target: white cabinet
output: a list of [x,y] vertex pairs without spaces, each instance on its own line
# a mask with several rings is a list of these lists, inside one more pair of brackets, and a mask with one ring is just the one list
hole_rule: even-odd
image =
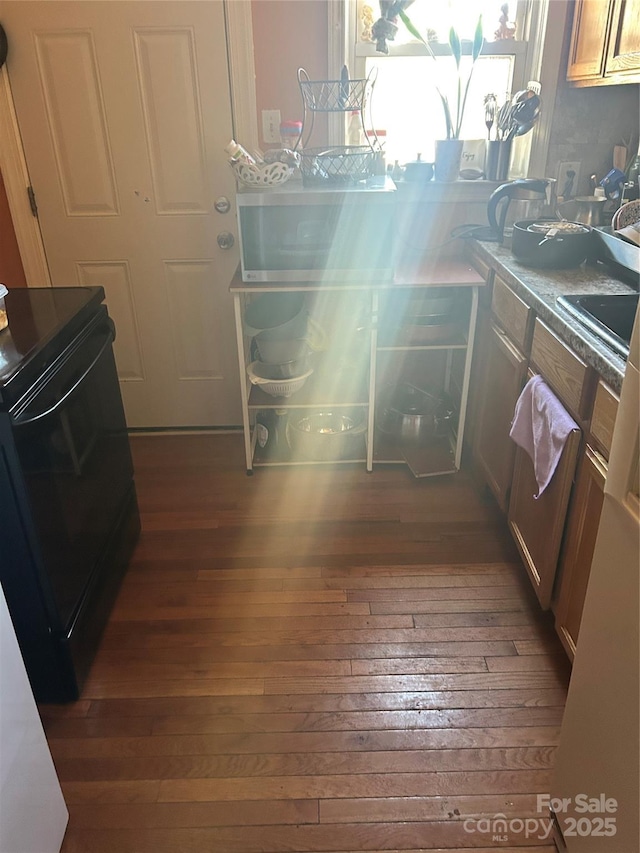
[[[370,472],[375,464],[407,463],[417,477],[456,472],[460,466],[477,304],[477,291],[485,282],[471,266],[463,262],[441,261],[426,269],[396,275],[394,283],[367,284],[347,283],[317,284],[308,282],[255,284],[244,283],[238,273],[229,287],[234,298],[247,474],[258,466],[330,462],[361,462]],[[253,300],[270,293],[304,294],[305,308],[326,339],[322,352],[315,353],[314,369],[302,388],[288,397],[274,397],[249,381],[246,368],[255,357],[251,336],[246,333],[245,315]],[[400,382],[425,390],[434,388],[452,403],[453,413],[445,433],[413,441],[381,429],[385,395]],[[360,425],[357,440],[348,439],[344,452],[333,454],[292,452],[291,423],[321,412],[347,416]],[[425,340],[403,322],[393,323],[397,307],[434,291],[450,293],[456,308],[450,328]],[[260,419],[265,411],[273,428],[280,432],[278,445],[266,455],[260,445]]]
[[2,589],[0,586],[0,851],[8,853],[57,853],[60,849],[68,818],[68,814],[28,679]]

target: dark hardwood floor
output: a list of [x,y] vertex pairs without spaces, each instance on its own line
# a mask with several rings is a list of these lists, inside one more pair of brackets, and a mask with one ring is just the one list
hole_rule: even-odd
[[[501,515],[490,501],[481,499],[466,475],[416,481],[406,468],[325,467],[261,469],[251,478],[245,476],[240,436],[133,437],[132,444],[144,531],[80,702],[65,707],[41,706],[43,720],[70,813],[63,853],[274,853],[278,851],[512,851],[553,853],[553,844],[525,832],[516,818],[538,817],[536,793],[547,792],[565,699],[569,668],[548,616],[540,612]],[[512,821],[506,838],[476,820],[499,814]]]

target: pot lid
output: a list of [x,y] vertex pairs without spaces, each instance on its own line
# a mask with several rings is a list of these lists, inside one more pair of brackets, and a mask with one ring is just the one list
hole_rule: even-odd
[[579,223],[564,220],[560,221],[551,221],[547,220],[543,221],[534,222],[528,225],[527,231],[545,234],[553,229],[558,233],[565,235],[589,233],[590,228]]

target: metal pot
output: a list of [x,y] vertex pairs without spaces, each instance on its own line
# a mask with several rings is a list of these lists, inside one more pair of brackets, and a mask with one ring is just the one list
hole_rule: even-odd
[[408,443],[419,442],[445,433],[452,414],[444,397],[417,388],[407,383],[402,383],[395,388],[387,390],[388,397],[379,426],[380,430]]
[[512,254],[525,265],[542,268],[565,269],[578,266],[587,258],[592,242],[591,228],[580,223],[551,220],[522,220],[514,224],[512,239]]
[[328,410],[297,417],[290,415],[287,425],[287,440],[293,457],[298,461],[332,461],[361,458],[363,453],[362,437],[366,432],[367,426],[364,411],[350,412]]
[[570,215],[573,221],[590,226],[598,226],[603,224],[604,218],[604,207],[607,201],[606,197],[590,196],[580,196],[565,202],[561,202],[557,208],[563,208],[566,206],[571,206],[570,210],[559,215]]

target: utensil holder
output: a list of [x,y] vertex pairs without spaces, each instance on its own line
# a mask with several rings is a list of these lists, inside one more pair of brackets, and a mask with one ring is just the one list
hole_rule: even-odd
[[498,140],[492,140],[487,142],[485,175],[487,180],[496,181],[498,172],[498,159],[500,146],[502,143]]
[[496,174],[496,180],[500,181],[504,181],[508,179],[512,148],[513,139],[508,139],[498,141],[498,150]]
[[504,181],[508,179],[513,139],[507,139],[505,140],[492,140],[487,142],[486,165],[485,171],[486,179],[492,181]]

